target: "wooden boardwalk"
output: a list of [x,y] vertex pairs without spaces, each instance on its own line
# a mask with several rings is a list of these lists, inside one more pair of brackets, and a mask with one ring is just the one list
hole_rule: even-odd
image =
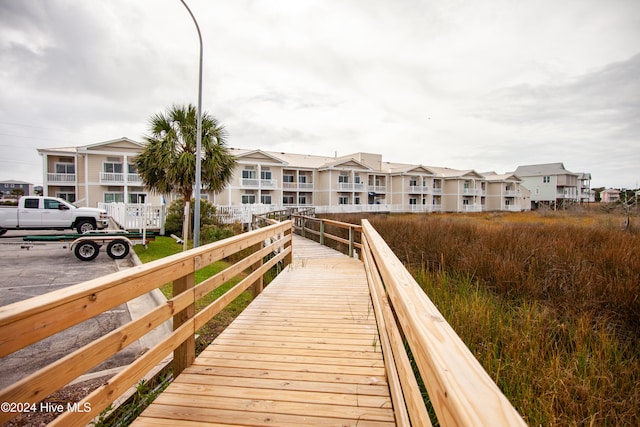
[[363,264],[328,248],[294,235],[293,240],[293,261],[238,317],[134,422],[133,426],[219,426],[236,425],[269,426],[380,426],[395,425],[378,334]]

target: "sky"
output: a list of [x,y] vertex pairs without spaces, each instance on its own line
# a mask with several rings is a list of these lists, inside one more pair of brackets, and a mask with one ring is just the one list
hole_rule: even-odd
[[[521,165],[562,162],[569,171],[592,173],[592,187],[638,188],[640,179],[640,1],[636,0],[232,0],[186,0],[201,27],[203,42],[203,108],[226,126],[229,147],[338,157],[361,151],[383,154],[383,161],[507,173]],[[199,47],[197,31],[180,0],[0,0],[0,180],[14,179],[42,185],[42,160],[35,149],[86,145],[124,137],[143,142],[150,117],[174,105],[197,104]]]

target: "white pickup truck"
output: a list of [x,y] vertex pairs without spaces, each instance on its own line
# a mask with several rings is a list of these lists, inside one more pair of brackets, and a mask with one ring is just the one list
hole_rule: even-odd
[[62,199],[50,197],[34,196],[25,196],[20,199],[17,206],[0,206],[0,235],[5,234],[8,230],[27,229],[50,229],[59,230],[75,228],[79,234],[92,230],[101,229],[108,227],[108,219],[107,212],[98,208],[77,207]]

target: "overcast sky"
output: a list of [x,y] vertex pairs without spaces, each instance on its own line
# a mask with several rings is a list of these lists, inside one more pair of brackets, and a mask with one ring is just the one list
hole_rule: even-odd
[[[227,127],[231,147],[334,156],[360,151],[379,153],[388,161],[504,173],[526,164],[561,162],[572,172],[592,172],[592,186],[637,188],[640,177],[640,1],[636,0],[223,0],[187,0],[201,27],[204,43],[203,107]],[[198,41],[194,24],[180,0],[0,0],[0,180],[14,179],[42,184],[42,162],[35,148],[84,145],[123,137],[143,141],[149,117],[174,104],[197,103]]]

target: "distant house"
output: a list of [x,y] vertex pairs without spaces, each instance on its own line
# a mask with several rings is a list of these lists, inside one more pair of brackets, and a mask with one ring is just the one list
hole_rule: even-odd
[[619,201],[620,199],[621,192],[616,189],[610,188],[601,192],[601,202],[606,203],[614,203]]
[[15,191],[17,189],[21,189],[24,193],[24,195],[33,195],[34,191],[34,187],[33,184],[21,181],[10,180],[0,182],[0,191],[2,194],[2,198],[6,198],[12,194],[12,191]]
[[522,185],[531,191],[531,201],[534,208],[542,205],[546,205],[555,208],[565,208],[573,204],[582,202],[589,197],[591,175],[588,173],[575,173],[567,170],[562,163],[539,164],[519,166],[514,173],[522,179]]

